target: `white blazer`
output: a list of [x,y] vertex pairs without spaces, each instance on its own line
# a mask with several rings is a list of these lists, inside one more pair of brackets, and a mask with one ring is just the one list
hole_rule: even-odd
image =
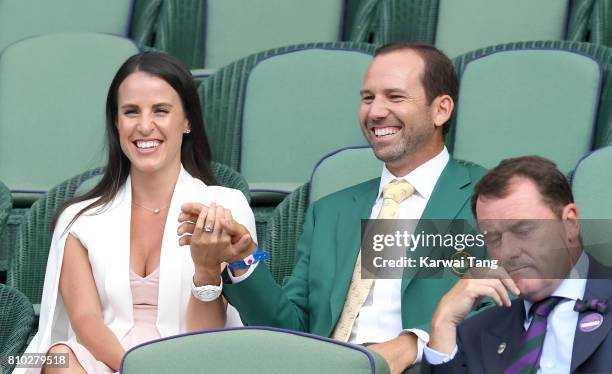
[[[60,273],[65,243],[68,232],[78,238],[87,250],[102,308],[104,322],[120,340],[128,333],[133,324],[133,307],[129,276],[130,267],[131,182],[130,177],[112,201],[106,206],[81,215],[66,233],[66,229],[75,214],[94,200],[84,201],[70,206],[61,214],[53,234],[46,271],[41,306],[39,329],[26,351],[30,353],[45,353],[53,342],[77,339],[71,326],[58,289]],[[209,205],[213,202],[230,210],[235,220],[245,226],[256,241],[256,232],[254,216],[243,194],[238,190],[217,186],[208,186],[185,171],[182,166],[172,197],[162,241],[160,261],[157,327],[162,337],[178,334],[186,331],[186,311],[194,269],[189,246],[179,247],[177,234],[179,213],[182,204],[188,202],[198,202]],[[240,326],[241,322],[236,310],[229,306],[226,326]]]

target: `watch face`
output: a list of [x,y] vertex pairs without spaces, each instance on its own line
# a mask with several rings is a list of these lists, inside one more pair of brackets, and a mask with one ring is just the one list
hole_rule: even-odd
[[198,299],[202,301],[212,301],[216,299],[221,295],[222,291],[222,282],[219,286],[211,285],[206,285],[199,287],[192,283],[192,294]]

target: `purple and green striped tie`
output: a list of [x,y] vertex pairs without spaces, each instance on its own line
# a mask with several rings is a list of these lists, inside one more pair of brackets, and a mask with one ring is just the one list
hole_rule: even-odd
[[565,298],[559,297],[550,297],[533,304],[530,310],[530,315],[532,315],[532,319],[528,329],[520,342],[520,347],[510,367],[506,370],[504,374],[536,374],[539,367],[539,363],[542,352],[544,340],[546,333],[548,316],[559,302]]

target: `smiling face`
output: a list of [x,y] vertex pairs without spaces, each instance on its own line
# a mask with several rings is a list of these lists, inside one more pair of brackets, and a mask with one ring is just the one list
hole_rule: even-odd
[[562,217],[558,217],[544,201],[535,183],[529,179],[517,176],[510,179],[508,196],[500,198],[478,196],[476,207],[479,227],[484,234],[488,252],[491,257],[500,261],[501,266],[505,269],[516,283],[521,292],[521,297],[531,301],[538,301],[552,294],[576,262],[580,254],[580,248],[572,245],[577,239],[576,223],[578,218],[577,207],[573,204],[567,204],[562,211]]
[[121,148],[131,163],[132,172],[153,173],[174,171],[180,167],[182,138],[189,125],[179,95],[167,82],[160,78],[143,72],[138,71],[129,75],[120,85],[118,91],[118,110],[117,125]]
[[[361,93],[360,118],[361,129],[373,149],[376,156],[396,175],[404,175],[422,163],[433,157],[442,150],[443,144],[442,126],[450,116],[452,109],[452,99],[447,96],[436,98],[428,105],[425,89],[422,80],[425,62],[417,53],[411,50],[399,50],[375,57],[366,73]],[[440,116],[440,107],[441,103],[448,114]],[[449,110],[447,100],[451,101]]]

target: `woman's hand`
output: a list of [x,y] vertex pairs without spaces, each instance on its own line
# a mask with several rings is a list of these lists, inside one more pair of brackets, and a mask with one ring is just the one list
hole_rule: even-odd
[[192,258],[196,269],[196,273],[216,271],[218,275],[222,263],[240,260],[254,251],[256,246],[246,228],[234,220],[229,210],[214,204],[207,206],[197,203],[187,203],[182,206],[182,212],[179,217],[180,225],[178,231],[180,245],[190,245]]

